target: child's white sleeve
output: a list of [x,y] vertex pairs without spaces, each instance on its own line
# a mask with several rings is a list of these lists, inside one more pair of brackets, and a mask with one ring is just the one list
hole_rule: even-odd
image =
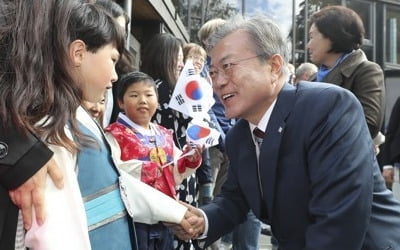
[[115,139],[110,133],[106,133],[107,140],[111,147],[113,160],[120,172],[120,182],[121,194],[128,212],[132,217],[134,221],[147,224],[155,224],[161,221],[173,223],[180,223],[188,209],[177,201],[152,187],[146,184],[140,180],[141,177],[142,161],[133,159],[135,160],[123,161],[119,159],[121,154],[118,142]]
[[124,161],[121,160],[121,152],[120,147],[117,141],[113,136],[111,133],[105,133],[106,139],[110,146],[111,150],[112,158],[114,162],[114,163],[118,168],[123,170],[134,177],[139,179],[140,181],[143,163],[142,161],[135,159]]
[[39,226],[34,217],[31,229],[27,231],[25,238],[25,246],[32,249],[49,250],[55,249],[60,250],[80,249],[85,250],[91,249],[90,245],[86,215],[82,198],[75,170],[76,166],[76,156],[72,154],[63,147],[57,146],[48,147],[54,152],[54,157],[60,169],[62,170],[64,178],[64,186],[61,190],[56,187],[48,175],[46,182],[45,197],[46,219],[43,225]]
[[161,221],[163,222],[180,223],[184,217],[187,210],[187,208],[179,202],[128,174],[125,171],[121,170],[120,182],[123,198],[129,214],[131,215],[134,221],[147,224],[155,224]]

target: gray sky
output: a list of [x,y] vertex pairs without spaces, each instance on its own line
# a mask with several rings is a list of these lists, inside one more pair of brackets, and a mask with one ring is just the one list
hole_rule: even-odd
[[[265,14],[273,18],[280,27],[285,36],[287,36],[290,30],[292,23],[292,0],[246,0],[245,7],[247,16],[248,15],[260,13],[261,14]],[[236,6],[240,11],[242,7],[242,0],[227,0]],[[299,2],[298,0],[295,2]]]

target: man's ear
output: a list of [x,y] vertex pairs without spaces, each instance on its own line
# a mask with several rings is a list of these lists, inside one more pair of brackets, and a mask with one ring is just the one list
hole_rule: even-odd
[[282,56],[278,54],[275,54],[271,56],[269,60],[270,61],[271,69],[271,76],[273,80],[273,82],[275,81],[281,76],[283,68],[283,64],[284,62]]
[[86,45],[83,41],[78,39],[79,40],[75,40],[70,44],[69,49],[69,55],[71,59],[73,65],[77,67],[81,66],[83,60],[87,51],[86,46]]

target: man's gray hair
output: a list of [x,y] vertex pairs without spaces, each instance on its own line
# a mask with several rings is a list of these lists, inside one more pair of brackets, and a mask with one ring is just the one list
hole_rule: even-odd
[[[307,73],[310,77],[317,73],[318,71],[318,67],[314,64],[307,62],[305,63],[303,63],[298,66],[295,73],[296,77],[296,78],[300,78],[302,76]],[[311,79],[306,79],[309,80]]]
[[276,23],[272,21],[268,16],[258,15],[247,18],[242,17],[241,15],[237,15],[228,21],[213,34],[209,39],[210,50],[222,39],[228,35],[238,30],[242,30],[248,33],[250,38],[253,42],[255,53],[258,55],[264,55],[259,57],[261,60],[265,61],[275,54],[281,55],[284,61],[283,70],[286,76],[288,73],[287,65],[288,63],[289,51],[285,40],[281,31]]

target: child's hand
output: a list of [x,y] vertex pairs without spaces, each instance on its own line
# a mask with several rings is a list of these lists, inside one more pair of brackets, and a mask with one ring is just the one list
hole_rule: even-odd
[[185,150],[183,151],[188,152],[193,152],[185,157],[185,158],[190,161],[193,162],[199,161],[200,160],[202,156],[202,152],[204,151],[204,145],[196,145],[189,143],[187,145],[186,143]]
[[201,164],[202,160],[202,153],[206,146],[202,145],[196,145],[192,144],[189,142],[188,144],[184,146],[183,152],[179,160],[178,161],[178,172],[181,174],[185,172],[187,168],[194,169],[198,168]]

